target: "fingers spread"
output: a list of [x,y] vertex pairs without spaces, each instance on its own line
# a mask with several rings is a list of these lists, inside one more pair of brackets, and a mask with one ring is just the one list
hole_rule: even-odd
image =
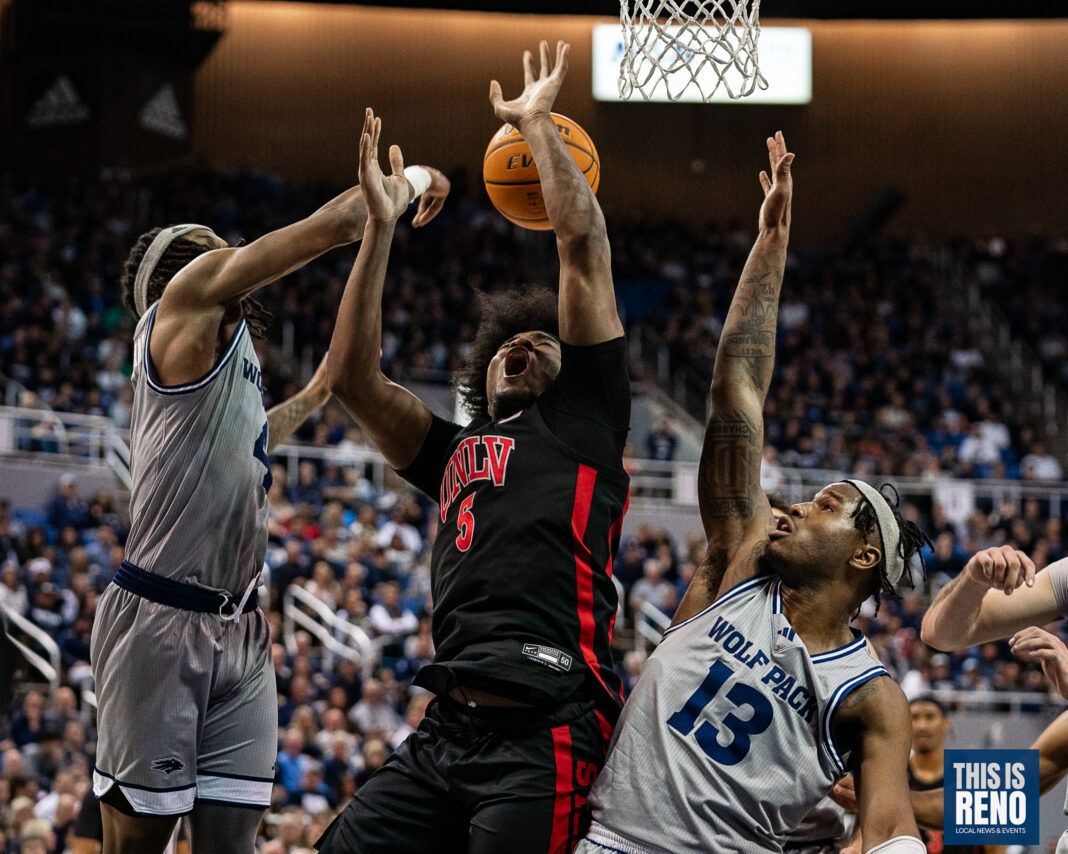
[[543,79],[547,78],[552,72],[551,62],[548,43],[545,39],[540,42],[540,55],[541,65],[539,78]]
[[568,42],[559,41],[557,45],[556,67],[555,72],[558,76],[562,76],[567,71],[570,46]]
[[524,80],[525,87],[534,83],[536,78],[533,63],[533,57],[530,51],[526,50],[523,54]]
[[761,171],[759,175],[759,181],[766,197],[771,192],[772,186],[771,182],[766,172]]

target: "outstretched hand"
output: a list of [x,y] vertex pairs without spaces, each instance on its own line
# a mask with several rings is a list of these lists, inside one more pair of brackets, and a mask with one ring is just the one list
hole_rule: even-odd
[[793,190],[791,168],[796,155],[787,150],[782,132],[778,131],[774,136],[767,139],[771,176],[767,172],[761,171],[759,178],[765,197],[759,216],[759,227],[762,232],[770,230],[789,230],[791,219],[792,189]]
[[444,206],[445,200],[451,189],[451,181],[438,169],[426,165],[422,166],[431,176],[431,185],[421,196],[416,215],[412,221],[413,227],[418,228],[424,226],[434,219]]
[[1017,632],[1009,641],[1011,652],[1021,661],[1029,663],[1038,662],[1053,688],[1063,697],[1068,698],[1068,647],[1057,637],[1049,632],[1037,627],[1030,627]]
[[521,95],[515,99],[505,102],[499,81],[493,80],[490,85],[490,101],[498,118],[521,129],[523,122],[532,117],[540,115],[549,115],[567,72],[570,45],[562,41],[557,41],[555,63],[551,60],[548,42],[544,40],[540,42],[540,71],[536,76],[531,51],[524,51],[523,59],[525,87]]
[[408,206],[411,199],[411,187],[403,173],[404,168],[403,155],[398,145],[391,146],[389,152],[391,175],[384,175],[379,164],[378,144],[381,130],[381,121],[369,107],[366,112],[360,146],[359,179],[367,209],[369,220],[394,223]]

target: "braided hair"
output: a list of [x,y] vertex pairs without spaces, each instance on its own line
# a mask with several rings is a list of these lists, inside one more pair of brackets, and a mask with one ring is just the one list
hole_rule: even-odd
[[[212,249],[186,236],[181,236],[171,242],[150,275],[147,291],[147,304],[151,305],[160,299],[166,286],[176,274],[193,260]],[[139,266],[156,236],[161,232],[162,228],[154,228],[139,237],[125,260],[120,281],[123,305],[136,315],[135,296],[135,282]],[[273,315],[256,300],[247,296],[240,303],[243,316],[253,338],[264,339]]]
[[490,363],[503,343],[513,336],[526,331],[543,331],[559,338],[557,294],[546,287],[535,287],[492,295],[476,290],[476,298],[480,312],[480,323],[465,363],[457,374],[455,381],[456,392],[468,414],[477,419],[489,419],[489,403],[486,391],[486,376]]
[[[922,554],[922,547],[932,545],[930,538],[914,523],[904,518],[900,511],[900,496],[893,484],[885,483],[878,488],[887,503],[900,532],[899,551],[904,560],[905,570],[897,585],[912,588],[916,587],[912,574],[912,558],[919,554],[922,578],[926,578],[926,568]],[[856,527],[863,535],[866,541],[872,534],[879,534],[878,519],[874,508],[866,501],[862,500],[852,515]],[[877,614],[880,605],[882,594],[897,595],[894,587],[887,578],[885,554],[880,559],[874,579],[871,595],[875,598]]]

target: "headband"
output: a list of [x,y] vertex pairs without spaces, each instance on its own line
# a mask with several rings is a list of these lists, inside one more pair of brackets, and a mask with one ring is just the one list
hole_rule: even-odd
[[882,493],[864,481],[847,479],[843,482],[855,487],[875,513],[883,549],[883,557],[885,562],[887,579],[895,592],[906,568],[906,563],[901,550],[901,531],[890,504]]
[[212,232],[209,227],[197,224],[183,224],[162,229],[156,236],[150,245],[138,267],[134,285],[134,300],[136,313],[139,319],[148,309],[147,299],[148,284],[155,269],[166,250],[174,240],[195,231],[201,230]]

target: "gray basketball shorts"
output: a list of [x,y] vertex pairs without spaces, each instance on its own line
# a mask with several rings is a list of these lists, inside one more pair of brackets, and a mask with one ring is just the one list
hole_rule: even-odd
[[277,751],[277,696],[267,621],[258,609],[229,622],[216,615],[187,611],[153,602],[111,584],[99,601],[91,642],[91,661],[98,703],[98,743],[93,792],[100,798],[116,784],[137,813],[149,815],[181,815],[191,812],[195,801],[261,809],[269,806]]

